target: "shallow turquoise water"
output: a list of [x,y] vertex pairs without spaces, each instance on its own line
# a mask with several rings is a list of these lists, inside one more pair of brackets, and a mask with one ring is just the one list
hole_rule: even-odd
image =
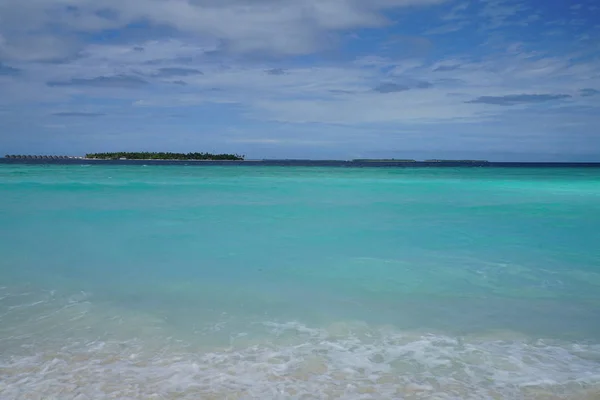
[[67,400],[80,394],[93,398],[246,398],[507,398],[584,398],[600,394],[600,169],[425,168],[421,169],[253,167],[31,166],[0,165],[0,397],[9,399],[35,392]]

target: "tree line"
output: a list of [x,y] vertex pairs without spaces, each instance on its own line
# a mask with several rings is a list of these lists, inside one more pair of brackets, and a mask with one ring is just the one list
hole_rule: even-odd
[[244,160],[244,156],[235,154],[214,154],[203,152],[177,153],[164,152],[108,152],[104,153],[94,153],[86,154],[86,158],[91,159],[123,159],[142,160],[224,160],[239,161]]

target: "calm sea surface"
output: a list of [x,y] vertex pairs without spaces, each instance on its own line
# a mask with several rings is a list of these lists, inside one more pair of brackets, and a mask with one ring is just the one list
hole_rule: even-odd
[[600,399],[600,168],[360,168],[212,166],[11,165],[0,165],[0,399],[476,399]]

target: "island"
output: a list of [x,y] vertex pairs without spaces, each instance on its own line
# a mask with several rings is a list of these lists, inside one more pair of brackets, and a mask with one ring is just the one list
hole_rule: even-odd
[[243,161],[245,156],[234,154],[216,154],[196,152],[184,153],[156,152],[110,152],[108,153],[94,153],[86,154],[85,158],[88,159],[115,160],[192,160],[215,161]]

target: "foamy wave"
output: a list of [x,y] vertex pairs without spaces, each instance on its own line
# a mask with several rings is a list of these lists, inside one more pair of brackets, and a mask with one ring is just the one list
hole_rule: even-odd
[[462,338],[445,335],[406,332],[359,323],[341,322],[318,328],[295,322],[255,322],[241,326],[238,320],[207,321],[205,332],[228,336],[228,346],[220,347],[208,343],[206,334],[181,335],[164,321],[152,316],[101,307],[92,303],[86,293],[61,298],[52,292],[38,294],[0,290],[0,398],[4,400],[37,399],[328,399],[509,399],[600,399],[600,345],[526,339],[518,336],[496,335]]
[[314,329],[298,323],[270,323],[266,325],[268,334],[257,342],[256,338],[237,342],[232,347],[200,353],[191,353],[181,344],[166,340],[163,347],[147,346],[143,341],[75,343],[53,351],[48,349],[33,356],[4,359],[0,364],[0,398],[5,399],[37,398],[44,399],[172,399],[272,399],[307,398],[386,399],[394,398],[417,399],[538,399],[596,398],[600,393],[600,346],[557,343],[512,341],[467,341],[440,335],[418,335],[339,324],[328,329]]

